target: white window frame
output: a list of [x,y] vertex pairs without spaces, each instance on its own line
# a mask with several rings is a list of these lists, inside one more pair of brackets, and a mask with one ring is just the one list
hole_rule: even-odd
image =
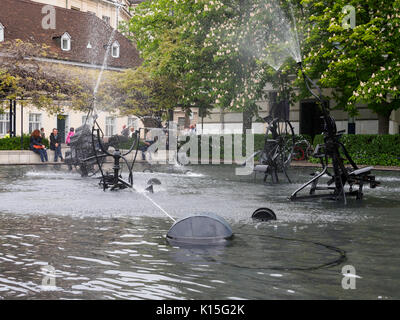
[[[61,49],[64,51],[70,51],[71,49],[71,37],[66,31],[61,37]],[[64,40],[67,40],[67,46],[65,49],[64,44]]]
[[105,136],[110,137],[114,135],[116,131],[116,118],[114,117],[106,117],[105,122],[105,128],[106,128],[105,132]]
[[38,113],[29,113],[29,133],[32,133],[35,129],[40,130],[42,126],[41,127],[42,119],[42,114]]
[[4,27],[0,22],[0,42],[4,42],[5,39],[4,35],[5,31],[4,33]]
[[134,127],[135,130],[137,130],[139,126],[139,119],[135,117],[128,117],[128,123],[127,121],[128,127]]
[[0,135],[6,135],[7,133],[10,129],[9,123],[10,119],[10,113],[8,112],[4,112],[6,113],[0,113]]
[[[112,45],[111,50],[111,54],[113,58],[119,58],[120,56],[120,45],[118,41],[114,41],[114,43]],[[114,49],[116,49],[116,53],[114,55]]]

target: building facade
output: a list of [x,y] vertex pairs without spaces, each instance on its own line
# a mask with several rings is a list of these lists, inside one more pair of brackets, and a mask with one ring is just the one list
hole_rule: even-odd
[[[42,8],[46,4],[28,0],[0,0],[1,9],[0,14],[0,29],[2,29],[0,41],[6,46],[8,41],[19,39],[28,42],[46,45],[49,49],[49,56],[37,58],[38,62],[44,62],[76,67],[83,71],[95,69],[100,70],[107,54],[107,61],[106,70],[117,72],[140,65],[141,61],[138,53],[135,47],[131,42],[118,32],[113,32],[113,28],[103,19],[89,12],[67,9],[55,6],[56,24],[54,29],[43,29],[41,22],[43,18]],[[14,102],[1,100],[3,112],[0,116],[0,137],[4,136],[11,128],[18,136],[22,133],[28,134],[37,129],[43,128],[48,136],[53,128],[57,128],[64,137],[71,127],[79,127],[85,122],[86,113],[70,110],[68,102],[57,101],[58,106],[63,110],[60,114],[53,115],[38,109],[27,101],[20,101],[18,99]],[[121,117],[105,112],[100,112],[98,120],[106,135],[112,135],[121,131],[123,125],[132,125],[139,126],[143,124],[135,118]],[[10,129],[10,118],[15,118]],[[0,50],[0,68],[3,57]],[[89,1],[75,1],[82,4]],[[67,1],[71,6],[74,1]],[[108,44],[112,47],[107,50]],[[58,1],[46,1],[53,3]]]
[[[107,22],[111,27],[116,28],[119,22],[123,21],[127,21],[130,19],[131,15],[129,11],[130,8],[135,6],[142,1],[117,0],[119,1],[111,0],[31,0],[43,4],[48,4],[62,8],[79,11],[92,13],[93,14]],[[117,19],[116,8],[116,4],[114,3],[119,3],[121,6],[119,14]]]
[[[321,112],[315,100],[310,98],[297,102],[290,107],[290,121],[294,128],[295,134],[306,134],[312,136],[322,133],[322,125]],[[336,121],[338,130],[345,130],[345,133],[364,134],[378,134],[378,116],[370,109],[364,105],[358,105],[359,115],[353,118],[349,116],[347,112],[339,110],[332,110],[331,114]],[[211,111],[211,115],[203,119],[203,133],[218,133],[222,132],[227,133],[231,132],[236,133],[242,133],[243,119],[243,114],[240,112],[232,112],[216,109]],[[389,124],[389,134],[400,134],[400,110],[392,111]],[[269,114],[270,106],[268,101],[260,101],[256,104],[262,109],[258,112],[262,118]],[[254,133],[265,133],[267,125],[263,122],[253,122],[252,128]],[[331,109],[333,109],[337,103],[333,99],[328,102]],[[330,90],[324,90],[324,95],[330,96]],[[201,132],[201,126],[197,124],[198,132]],[[257,120],[254,117],[253,121]]]

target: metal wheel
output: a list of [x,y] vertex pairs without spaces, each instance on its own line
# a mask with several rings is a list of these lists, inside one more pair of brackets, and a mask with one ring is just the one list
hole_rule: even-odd
[[264,149],[261,156],[261,160],[262,164],[268,165],[273,167],[277,172],[282,172],[287,169],[290,165],[292,158],[294,150],[295,144],[295,137],[293,127],[289,121],[281,120],[278,118],[268,120],[268,126],[267,128]]

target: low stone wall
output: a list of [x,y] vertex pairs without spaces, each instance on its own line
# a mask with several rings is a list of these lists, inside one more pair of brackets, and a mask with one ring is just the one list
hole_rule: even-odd
[[[28,150],[0,150],[0,165],[22,165],[37,164],[41,164],[40,156],[32,151]],[[54,158],[54,151],[50,150],[47,150],[48,158],[49,162],[53,162]],[[66,149],[62,149],[63,158],[64,157]]]
[[[32,151],[28,150],[0,150],[0,165],[20,165],[47,164],[40,161],[40,156]],[[48,149],[47,151],[49,163],[55,164],[54,159],[54,151]],[[131,162],[133,159],[135,154],[135,150],[127,156],[127,160]],[[141,151],[139,151],[135,162],[143,162],[141,154]],[[70,148],[66,147],[61,149],[64,159],[65,157],[65,153]],[[162,159],[166,159],[165,152],[160,152],[159,157],[162,157]],[[108,157],[106,162],[113,162],[113,158]],[[60,164],[64,164],[59,159],[57,163]],[[155,160],[157,159],[153,154],[153,159]],[[128,150],[122,150],[122,152],[126,152]]]

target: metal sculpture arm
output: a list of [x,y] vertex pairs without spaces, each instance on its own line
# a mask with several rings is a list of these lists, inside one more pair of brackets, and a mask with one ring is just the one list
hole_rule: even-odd
[[[327,133],[330,138],[334,138],[336,134],[336,129],[334,123],[334,121],[330,115],[329,112],[326,107],[322,97],[323,97],[321,88],[306,74],[302,66],[301,62],[298,63],[298,64],[302,73],[304,81],[305,81],[306,87],[312,96],[316,98],[320,104],[322,110]],[[318,95],[314,93],[310,85],[310,84],[315,87],[318,91]]]

